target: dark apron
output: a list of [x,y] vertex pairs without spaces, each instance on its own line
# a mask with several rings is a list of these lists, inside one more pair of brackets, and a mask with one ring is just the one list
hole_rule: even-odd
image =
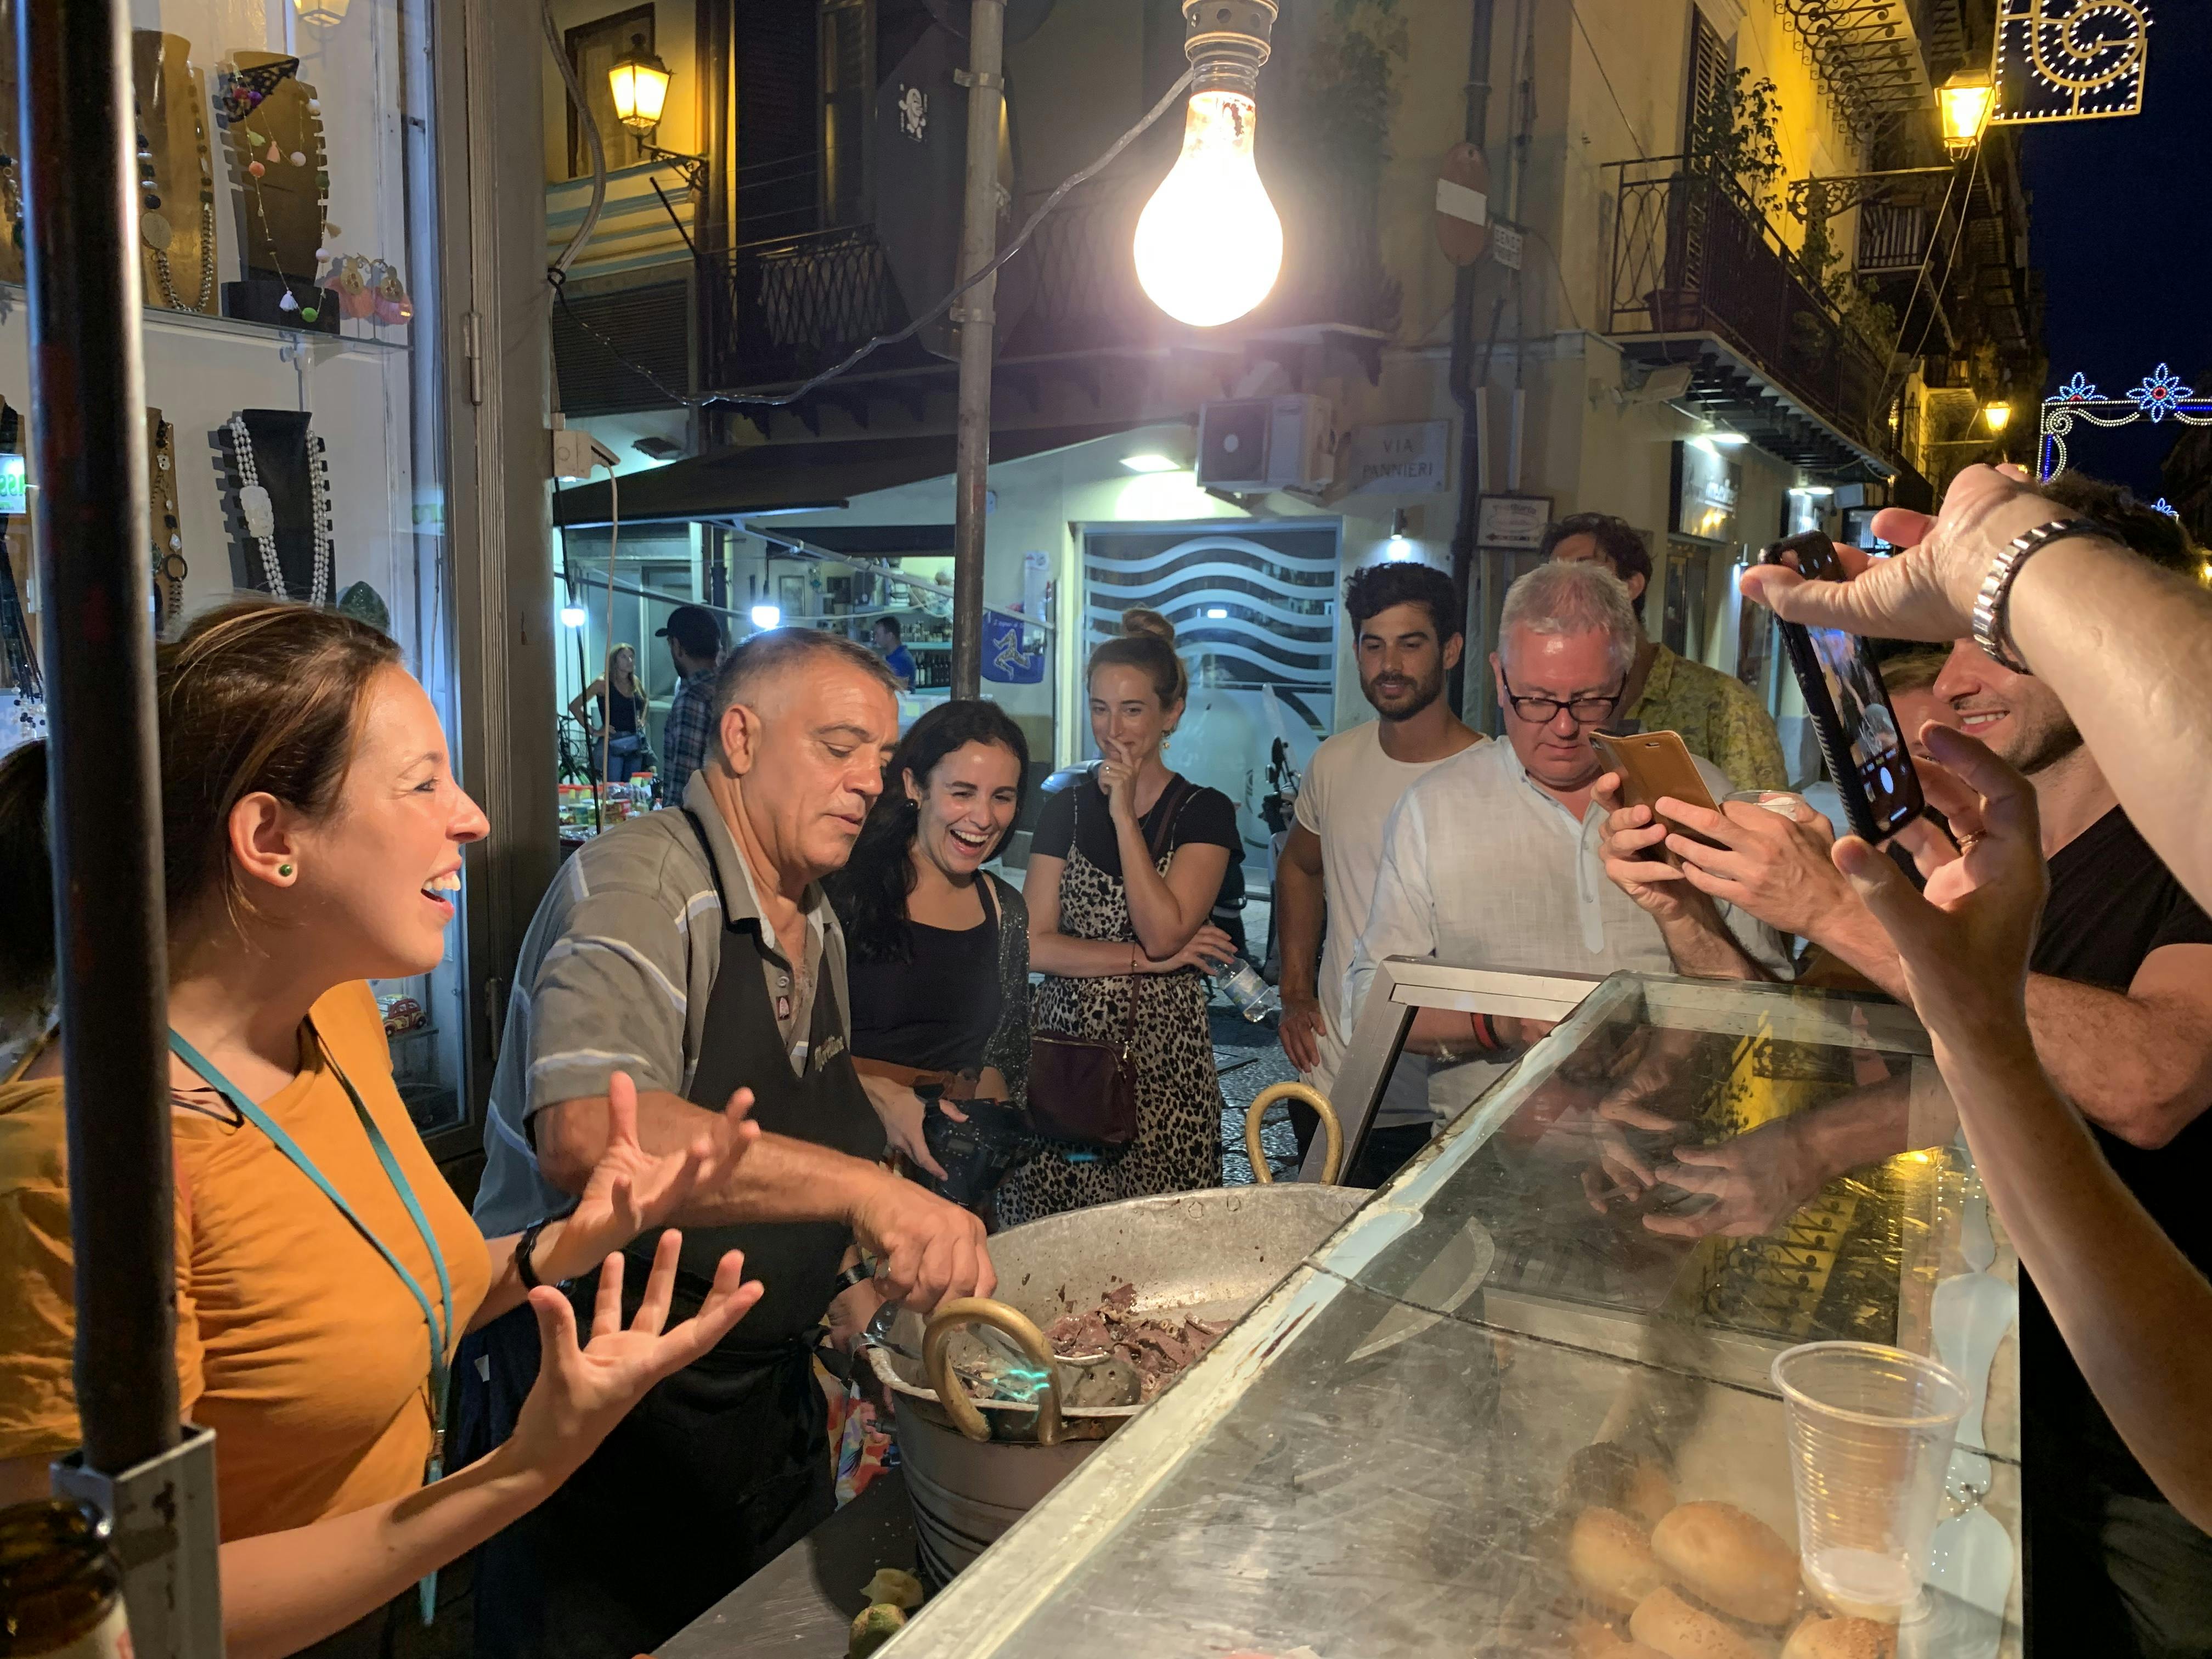
[[[671,1323],[696,1311],[726,1250],[744,1251],[746,1275],[764,1284],[763,1300],[714,1351],[657,1385],[550,1500],[486,1545],[478,1567],[477,1650],[487,1659],[627,1659],[654,1649],[831,1513],[835,1504],[824,1399],[812,1372],[812,1347],[851,1236],[841,1222],[685,1229]],[[782,961],[763,923],[746,918],[732,927],[726,887],[704,832],[693,818],[726,917],[721,953],[689,1099],[719,1112],[739,1086],[754,1091],[752,1118],[763,1130],[871,1160],[882,1155],[884,1136],[852,1065],[832,986],[817,987],[804,1076],[793,1074],[763,979],[763,957]],[[490,1346],[492,1419],[507,1430],[538,1367],[535,1319],[526,1306],[486,1328],[514,1328]],[[625,1252],[625,1316],[635,1310],[655,1243],[642,1237]],[[570,1287],[580,1332],[588,1331],[597,1273]],[[465,1354],[463,1379],[473,1389],[485,1382]]]

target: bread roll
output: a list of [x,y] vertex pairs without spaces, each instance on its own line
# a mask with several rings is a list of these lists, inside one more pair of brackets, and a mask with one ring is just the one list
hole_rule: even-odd
[[1630,1612],[1653,1590],[1665,1585],[1668,1577],[1655,1560],[1646,1534],[1618,1510],[1595,1506],[1583,1511],[1577,1518],[1569,1537],[1567,1554],[1569,1571],[1581,1589],[1600,1603],[1618,1612]]
[[1653,1553],[1672,1577],[1719,1611],[1755,1624],[1778,1625],[1787,1621],[1798,1604],[1799,1563],[1796,1553],[1766,1525],[1734,1505],[1713,1501],[1680,1504],[1656,1525],[1650,1539]]
[[1669,1659],[1760,1659],[1757,1650],[1748,1640],[1713,1615],[1694,1607],[1669,1589],[1659,1589],[1638,1606],[1631,1619],[1631,1633],[1637,1641]]
[[1781,1659],[1893,1659],[1894,1627],[1869,1620],[1852,1618],[1827,1618],[1816,1615],[1808,1619],[1793,1632],[1783,1650]]
[[1577,1617],[1571,1624],[1567,1633],[1574,1659],[1664,1659],[1652,1650],[1620,1634],[1610,1623],[1588,1615]]
[[1675,1505],[1675,1495],[1664,1471],[1649,1457],[1640,1456],[1618,1443],[1601,1442],[1583,1448],[1571,1457],[1561,1486],[1561,1502],[1575,1507],[1595,1504],[1622,1510],[1647,1528],[1655,1524]]

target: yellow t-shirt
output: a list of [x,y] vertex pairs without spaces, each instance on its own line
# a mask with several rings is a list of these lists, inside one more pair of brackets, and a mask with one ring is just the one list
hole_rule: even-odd
[[[216,1431],[219,1509],[226,1540],[300,1526],[404,1496],[420,1486],[430,1440],[428,1336],[419,1305],[374,1248],[261,1131],[228,1120],[181,1109],[172,1114],[176,1175],[177,1360],[185,1416]],[[0,1085],[0,1457],[49,1456],[78,1441],[71,1368],[74,1313],[62,1085],[52,1079]],[[453,1284],[455,1345],[483,1297],[490,1267],[483,1238],[425,1150],[396,1091],[379,1012],[368,985],[339,986],[313,1006],[313,1024],[386,1139],[438,1238]],[[260,1106],[291,1135],[438,1304],[437,1278],[428,1254],[322,1050],[302,1032],[301,1073]]]

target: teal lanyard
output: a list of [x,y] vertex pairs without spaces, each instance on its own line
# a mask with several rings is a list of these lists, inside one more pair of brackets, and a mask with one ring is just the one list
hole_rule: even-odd
[[[392,1269],[416,1300],[428,1328],[434,1434],[424,1474],[425,1485],[441,1480],[450,1371],[449,1346],[453,1328],[453,1295],[449,1273],[437,1237],[382,1131],[310,1021],[308,1028],[352,1105],[379,1161],[408,1212],[434,1264],[438,1279],[442,1320],[417,1279],[367,1224],[289,1133],[252,1102],[173,1028],[169,1036],[170,1049],[214,1089],[251,1125],[264,1133],[281,1152],[323,1193]],[[435,1611],[436,1571],[432,1571],[418,1586],[423,1622],[429,1625]]]

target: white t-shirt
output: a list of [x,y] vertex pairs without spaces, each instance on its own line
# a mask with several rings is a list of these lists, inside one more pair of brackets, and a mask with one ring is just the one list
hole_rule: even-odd
[[[1297,823],[1321,839],[1327,910],[1323,953],[1317,987],[1325,1026],[1319,1040],[1320,1065],[1304,1079],[1327,1096],[1346,1050],[1351,1029],[1346,1006],[1346,985],[1355,947],[1365,927],[1382,853],[1384,824],[1406,789],[1441,762],[1406,763],[1389,758],[1380,745],[1380,721],[1370,721],[1331,737],[1317,747],[1307,769],[1295,808]],[[1425,1060],[1407,1053],[1396,1066],[1374,1121],[1382,1127],[1431,1121]]]

